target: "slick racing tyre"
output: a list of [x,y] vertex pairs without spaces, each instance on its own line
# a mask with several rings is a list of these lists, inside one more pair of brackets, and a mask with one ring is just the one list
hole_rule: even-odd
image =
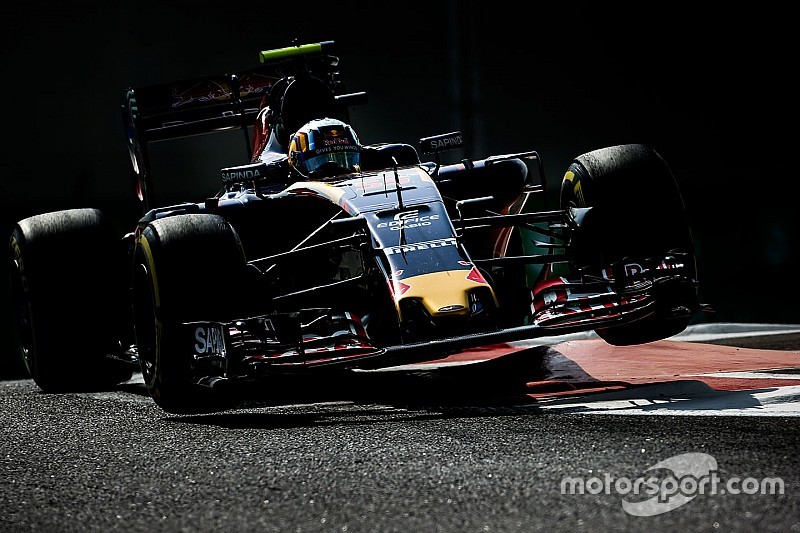
[[13,230],[10,241],[11,291],[21,355],[34,382],[45,392],[56,392],[105,389],[128,379],[133,373],[121,363],[110,360],[106,356],[120,347],[115,334],[124,322],[125,281],[122,249],[112,224],[97,209],[76,209],[37,215],[20,221]]
[[231,226],[220,216],[207,214],[184,214],[152,221],[142,232],[135,249],[132,278],[136,342],[144,381],[152,398],[165,411],[173,413],[194,413],[219,409],[224,399],[207,388],[196,384],[198,378],[220,376],[224,372],[220,366],[204,368],[193,352],[195,337],[181,324],[194,321],[230,321],[237,308],[236,299],[240,293],[230,283],[242,280],[245,269],[245,258],[239,238]]
[[692,307],[696,304],[696,271],[693,242],[683,201],[672,173],[665,161],[653,149],[643,145],[622,145],[596,150],[579,156],[570,166],[562,182],[560,201],[562,209],[592,207],[583,219],[570,244],[575,265],[597,273],[602,269],[615,263],[650,258],[661,258],[674,253],[681,254],[689,272],[690,282],[662,288],[655,295],[655,312],[640,320],[628,324],[595,330],[609,344],[620,345],[639,344],[665,338],[683,331],[691,319],[685,313],[676,315],[674,309]]

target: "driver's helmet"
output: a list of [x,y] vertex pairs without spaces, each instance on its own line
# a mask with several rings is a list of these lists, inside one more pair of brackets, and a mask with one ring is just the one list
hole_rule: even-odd
[[360,166],[361,145],[353,129],[347,124],[339,120],[328,118],[323,118],[310,121],[302,127],[291,137],[288,152],[290,166],[302,176],[306,178],[318,179],[360,171]]

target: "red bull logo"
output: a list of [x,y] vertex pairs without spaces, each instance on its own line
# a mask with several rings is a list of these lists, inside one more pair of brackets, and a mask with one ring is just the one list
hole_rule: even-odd
[[196,83],[187,89],[182,90],[177,87],[173,89],[173,99],[172,107],[179,107],[196,102],[201,103],[212,101],[220,101],[230,99],[231,93],[230,86],[226,83],[222,83],[210,80]]
[[278,79],[272,76],[268,76],[256,73],[244,73],[239,79],[240,93],[240,97],[245,97],[254,94],[261,94],[269,90]]

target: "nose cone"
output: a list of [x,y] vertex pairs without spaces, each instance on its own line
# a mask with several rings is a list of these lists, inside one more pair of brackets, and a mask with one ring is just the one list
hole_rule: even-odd
[[[482,287],[491,288],[477,270],[473,268],[472,270],[454,270],[430,273],[406,278],[401,281],[395,281],[395,302],[402,318],[402,307],[399,302],[408,299],[415,299],[421,302],[431,317],[470,315],[469,292]],[[402,290],[396,290],[400,286]]]

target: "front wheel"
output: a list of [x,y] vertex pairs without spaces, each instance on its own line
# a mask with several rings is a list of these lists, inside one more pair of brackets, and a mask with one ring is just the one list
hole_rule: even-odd
[[239,297],[247,292],[245,288],[237,289],[236,283],[242,281],[245,268],[245,259],[239,238],[231,226],[218,215],[187,214],[169,217],[152,222],[142,232],[135,249],[132,277],[136,340],[143,377],[151,397],[165,412],[188,413],[212,410],[219,407],[223,399],[197,384],[199,377],[222,376],[224,370],[220,365],[204,366],[193,351],[194,339],[184,324],[191,321],[224,322],[232,319],[239,306]]
[[642,319],[628,324],[595,330],[597,334],[610,344],[619,345],[639,344],[665,338],[683,331],[690,321],[690,310],[696,307],[696,270],[693,241],[683,201],[672,173],[663,158],[652,148],[642,145],[622,145],[593,151],[579,156],[570,166],[562,182],[561,193],[561,208],[592,208],[584,217],[570,244],[575,266],[597,273],[611,265],[672,256],[682,265],[687,279],[655,286],[653,290],[654,311]]

